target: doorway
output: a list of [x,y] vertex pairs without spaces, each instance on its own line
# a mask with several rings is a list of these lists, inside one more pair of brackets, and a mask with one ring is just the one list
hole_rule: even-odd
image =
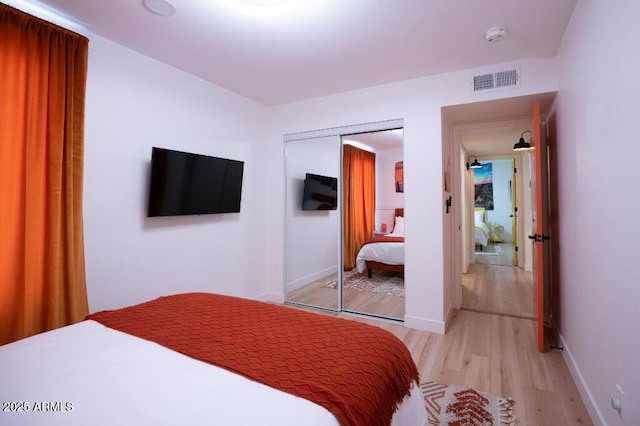
[[470,263],[466,272],[462,277],[462,298],[461,309],[528,319],[533,319],[533,273],[525,271],[524,265],[518,265],[516,223],[518,211],[523,211],[525,207],[519,205],[520,198],[516,195],[523,190],[518,186],[517,171],[518,158],[511,152],[502,150],[502,145],[495,144],[505,139],[505,144],[509,150],[518,136],[523,131],[520,125],[513,127],[460,131],[460,148],[475,160],[474,166],[462,173],[466,180],[464,197],[468,200],[467,208],[472,210],[474,239],[469,258]]
[[[531,222],[530,197],[525,194],[528,190],[528,157],[513,152],[513,147],[523,132],[531,127],[531,106],[535,100],[539,101],[543,110],[548,111],[555,97],[554,92],[446,107],[442,109],[443,129],[448,129],[443,135],[443,163],[448,158],[459,158],[450,164],[443,164],[443,170],[452,167],[452,194],[454,202],[453,220],[444,224],[452,236],[451,263],[445,262],[445,268],[452,270],[452,307],[524,318],[533,318],[533,291],[530,241],[525,237],[524,224]],[[500,247],[500,254],[476,256],[474,232],[475,200],[475,188],[472,172],[467,167],[477,158],[480,163],[496,160],[516,160],[517,179],[512,179],[510,186],[502,182],[495,190],[504,196],[512,195],[518,209],[511,214],[517,215],[519,226],[510,229],[509,223],[501,223],[503,237],[494,238],[495,234],[487,236],[498,243],[491,245]],[[513,246],[513,252],[509,252],[504,235],[511,233],[511,240],[518,242]],[[496,218],[488,218],[487,226],[495,225]],[[517,254],[516,265],[508,264]]]
[[517,159],[513,153],[492,147],[495,143],[504,139],[509,149],[522,131],[521,126],[463,131],[459,133],[462,149],[476,161],[463,175],[469,182],[464,186],[469,193],[464,195],[469,201],[468,208],[473,210],[473,222],[474,238],[468,271],[462,276],[462,309],[528,319],[533,319],[533,284],[531,272],[525,272],[523,265],[518,265],[516,224],[518,209],[522,211],[524,206],[520,206],[517,194],[522,189],[517,186]]

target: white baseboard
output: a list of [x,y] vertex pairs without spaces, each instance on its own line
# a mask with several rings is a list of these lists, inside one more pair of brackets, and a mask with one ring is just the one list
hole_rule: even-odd
[[562,352],[563,358],[569,369],[570,373],[592,421],[594,425],[606,425],[604,417],[599,409],[591,392],[578,367],[567,343],[561,334],[556,331],[563,349]]
[[292,291],[302,287],[310,283],[338,272],[338,266],[334,266],[329,268],[319,271],[304,277],[291,282],[287,284],[287,292]]
[[413,316],[405,315],[404,320],[404,326],[407,327],[439,334],[444,334],[445,330],[445,323],[442,321],[438,321],[430,319],[417,317]]
[[285,302],[285,298],[283,293],[266,292],[254,298],[254,300],[265,302],[269,302],[282,304]]
[[453,304],[449,306],[449,308],[446,313],[444,320],[444,329],[446,333],[446,331],[447,325],[450,324],[451,317],[453,313],[454,309],[457,309]]

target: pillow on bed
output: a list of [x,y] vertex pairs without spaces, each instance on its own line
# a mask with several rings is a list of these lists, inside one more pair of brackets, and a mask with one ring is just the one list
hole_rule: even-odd
[[484,223],[484,220],[485,210],[474,211],[474,222],[479,224],[480,223]]
[[404,217],[400,216],[396,216],[395,219],[395,225],[393,231],[390,235],[397,236],[404,236]]

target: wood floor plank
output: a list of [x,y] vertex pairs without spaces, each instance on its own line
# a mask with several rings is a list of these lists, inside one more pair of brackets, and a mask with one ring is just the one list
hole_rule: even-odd
[[460,381],[470,387],[482,392],[490,392],[491,386],[490,361],[489,357],[468,354],[465,358],[464,363],[464,367],[461,371],[460,376]]
[[545,361],[545,354],[541,353],[536,350],[532,351],[531,348],[536,346],[536,340],[534,327],[532,321],[523,320],[517,324],[516,337],[517,344],[516,348],[519,358],[519,364],[522,378],[525,387],[532,388],[540,390],[553,391],[554,389],[549,369]]
[[491,339],[487,339],[487,336],[491,336],[491,316],[486,315],[478,316],[467,315],[468,320],[473,320],[478,322],[473,327],[475,332],[468,334],[467,351],[469,354],[488,357],[491,351]]
[[565,424],[562,410],[554,392],[552,392],[536,389],[525,389],[525,400],[528,404],[527,417],[527,424],[531,425],[550,426],[563,425]]
[[575,384],[572,379],[568,368],[561,354],[557,351],[553,351],[545,358],[551,375],[555,391],[555,395],[558,399],[564,416],[564,424],[569,425],[583,425],[588,423],[589,419],[584,419],[584,406]]
[[445,368],[458,371],[461,370],[464,362],[464,351],[467,340],[468,321],[464,321],[469,317],[466,312],[453,313],[452,317],[457,317],[458,321],[453,321],[446,334],[449,338],[444,341],[444,348],[440,352],[440,356],[437,362]]
[[[490,392],[496,395],[500,395],[506,398],[512,398],[516,401],[524,401],[523,387],[516,352],[516,344],[513,325],[513,321],[524,321],[503,316],[490,315],[492,319],[491,342],[491,387]],[[522,419],[526,417],[526,406],[521,403],[514,405],[514,411],[517,417]]]

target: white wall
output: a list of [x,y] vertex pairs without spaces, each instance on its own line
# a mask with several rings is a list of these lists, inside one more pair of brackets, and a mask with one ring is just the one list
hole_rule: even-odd
[[[96,36],[90,36],[86,109],[84,204],[87,286],[91,311],[124,306],[171,293],[193,291],[207,291],[256,298],[265,291],[261,273],[265,268],[263,235],[267,222],[261,212],[267,201],[264,196],[265,174],[264,151],[260,142],[265,107]],[[241,212],[236,214],[146,218],[146,202],[151,146],[157,146],[245,161]]]
[[[595,422],[610,425],[640,425],[640,335],[639,331],[640,271],[637,260],[640,243],[640,196],[636,187],[640,149],[638,126],[638,101],[640,93],[640,57],[638,53],[640,3],[635,0],[615,1],[578,1],[559,53],[560,75],[557,111],[558,125],[558,166],[560,246],[561,309],[559,321],[566,357],[574,368],[585,396],[593,401],[592,416]],[[609,403],[618,383],[624,391],[625,406],[624,421],[620,419]]]
[[[443,302],[445,295],[445,285],[449,290],[453,284],[450,278],[445,280],[443,273],[442,149],[441,110],[443,106],[553,91],[557,89],[556,62],[554,58],[540,58],[502,65],[506,68],[515,65],[520,66],[522,75],[521,89],[473,95],[470,85],[472,74],[487,70],[469,70],[385,85],[271,108],[269,112],[269,130],[268,134],[270,174],[271,181],[283,181],[284,163],[282,153],[283,135],[287,134],[395,119],[404,119],[404,155],[406,247],[405,285],[407,294],[405,325],[440,332],[444,331],[444,317],[449,307]],[[268,286],[272,295],[282,291],[283,269],[282,250],[269,250]],[[270,203],[269,220],[282,226],[269,228],[269,241],[276,246],[283,243],[283,201]],[[282,199],[284,190],[270,187],[269,199]]]

